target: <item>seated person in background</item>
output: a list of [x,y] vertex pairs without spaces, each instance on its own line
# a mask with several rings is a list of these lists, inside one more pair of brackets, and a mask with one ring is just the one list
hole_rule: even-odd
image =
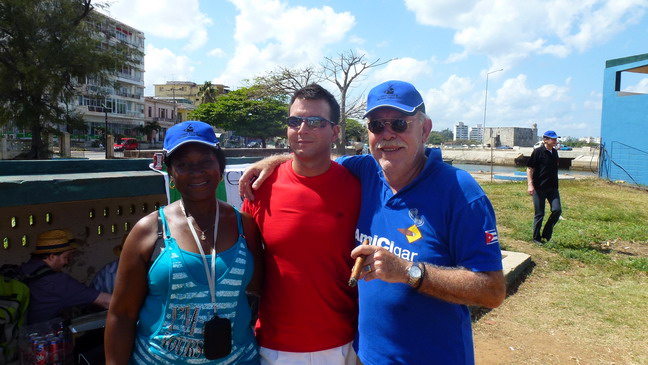
[[[111,299],[111,294],[99,291],[83,284],[61,270],[69,263],[70,258],[77,248],[72,233],[64,230],[51,230],[39,234],[36,250],[32,252],[30,260],[20,266],[24,275],[34,277],[27,282],[30,290],[30,301],[27,319],[29,324],[43,322],[62,315],[67,311],[77,306],[82,306],[90,304],[96,304],[107,309]],[[51,270],[43,269],[47,265]]]
[[116,276],[119,262],[119,258],[122,250],[123,245],[127,237],[127,234],[125,234],[122,239],[121,244],[113,248],[113,253],[118,257],[115,260],[105,265],[101,270],[96,273],[91,285],[93,287],[100,292],[113,293]]

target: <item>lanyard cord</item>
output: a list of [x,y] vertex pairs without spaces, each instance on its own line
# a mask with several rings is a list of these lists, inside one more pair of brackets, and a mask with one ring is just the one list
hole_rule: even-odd
[[192,233],[195,242],[200,252],[207,278],[210,291],[211,299],[213,305],[214,315],[216,315],[216,301],[215,297],[216,289],[215,285],[216,275],[216,271],[215,267],[216,257],[215,247],[217,239],[219,216],[219,204],[217,199],[216,202],[216,212],[214,226],[214,241],[212,245],[211,258],[211,273],[204,252],[202,245],[201,245],[194,227],[190,220],[190,218],[185,211],[184,204],[181,199],[181,207],[186,217],[188,225]]

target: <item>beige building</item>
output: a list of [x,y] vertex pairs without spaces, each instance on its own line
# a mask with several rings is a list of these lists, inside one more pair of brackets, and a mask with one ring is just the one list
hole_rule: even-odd
[[153,133],[151,137],[153,142],[158,142],[163,140],[166,130],[175,124],[188,120],[188,116],[191,111],[195,110],[195,106],[189,104],[177,103],[172,100],[160,99],[153,97],[145,97],[144,118],[145,124],[156,122],[162,129],[161,131]]
[[[174,100],[178,103],[195,105],[196,106],[200,105],[200,100],[199,93],[201,85],[187,81],[168,81],[164,84],[154,84],[155,90],[155,98],[166,100]],[[228,92],[229,90],[228,86],[219,84],[213,84],[213,86],[216,90],[216,94],[223,94]]]
[[534,123],[531,128],[511,127],[494,127],[484,128],[483,144],[486,145],[493,143],[493,147],[506,146],[533,147],[538,140],[537,125]]

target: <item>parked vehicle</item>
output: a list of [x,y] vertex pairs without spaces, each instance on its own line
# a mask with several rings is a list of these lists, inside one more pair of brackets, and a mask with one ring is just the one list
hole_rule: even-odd
[[503,145],[496,147],[496,149],[514,149],[510,146],[506,145]]
[[135,150],[139,149],[139,144],[136,138],[122,138],[119,142],[114,144],[113,149],[116,152],[121,152],[125,150]]
[[252,141],[247,144],[248,149],[249,148],[261,148],[262,146],[260,142],[258,141]]
[[572,147],[568,146],[560,146],[559,150],[567,151],[571,151],[573,150]]

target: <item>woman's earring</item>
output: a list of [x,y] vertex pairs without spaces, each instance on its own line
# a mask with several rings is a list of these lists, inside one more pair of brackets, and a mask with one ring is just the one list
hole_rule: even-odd
[[176,188],[175,182],[173,178],[171,178],[169,184],[169,188],[174,189]]

